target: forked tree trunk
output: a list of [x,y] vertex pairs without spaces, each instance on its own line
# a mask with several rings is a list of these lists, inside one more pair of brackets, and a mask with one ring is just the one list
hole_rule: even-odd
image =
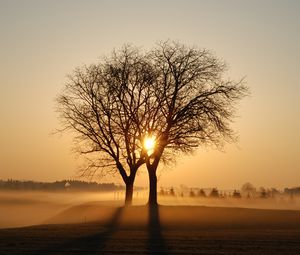
[[157,200],[157,182],[156,169],[158,168],[152,168],[152,167],[148,169],[149,179],[149,196],[148,205],[152,207],[154,207],[158,205]]

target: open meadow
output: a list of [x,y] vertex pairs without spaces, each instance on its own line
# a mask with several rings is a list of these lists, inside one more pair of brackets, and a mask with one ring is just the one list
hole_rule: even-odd
[[[178,198],[161,198],[161,206],[150,210],[147,206],[143,205],[144,201],[140,193],[133,207],[123,208],[121,200],[116,200],[116,194],[74,193],[45,193],[41,192],[13,193],[1,193],[0,212],[1,221],[0,238],[0,248],[1,254],[162,254],[300,254],[300,213],[298,202],[258,201],[246,201],[202,200]],[[258,203],[265,204],[265,209],[260,209]],[[248,203],[253,208],[245,208]]]

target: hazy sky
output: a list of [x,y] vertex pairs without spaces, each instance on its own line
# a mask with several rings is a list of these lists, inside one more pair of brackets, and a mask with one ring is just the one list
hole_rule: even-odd
[[[300,1],[238,1],[173,1],[123,1],[62,1],[45,1],[41,0],[29,1],[0,0],[0,175],[0,179],[13,178],[19,179],[50,180],[72,178],[81,162],[71,151],[73,139],[65,135],[60,137],[49,135],[53,130],[59,127],[55,110],[54,99],[62,88],[68,74],[78,65],[93,63],[116,47],[128,42],[146,48],[152,47],[157,41],[169,39],[178,40],[187,44],[208,48],[230,65],[229,76],[236,79],[245,76],[252,93],[251,97],[244,99],[239,106],[238,117],[233,125],[240,138],[237,144],[226,146],[222,152],[200,147],[195,155],[181,158],[175,166],[170,167],[159,174],[159,185],[178,185],[183,184],[202,187],[238,188],[248,180],[256,186],[281,187],[300,185],[300,77],[299,73],[300,47]],[[147,185],[147,175],[143,170],[137,179],[137,185]]]

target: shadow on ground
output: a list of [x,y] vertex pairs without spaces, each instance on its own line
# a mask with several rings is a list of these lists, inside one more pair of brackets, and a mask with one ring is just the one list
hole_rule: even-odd
[[[40,249],[34,249],[36,252],[30,254],[80,254],[84,253],[93,255],[94,254],[113,254],[117,253],[122,254],[147,254],[151,255],[158,254],[170,254],[167,250],[162,233],[159,211],[159,206],[153,207],[141,206],[143,207],[134,207],[126,208],[122,207],[116,208],[111,217],[106,223],[94,222],[96,223],[81,224],[81,228],[73,229],[75,237],[60,235],[60,238],[49,240],[47,247]],[[139,224],[133,224],[137,222]]]
[[149,254],[170,254],[167,252],[167,248],[165,242],[165,241],[162,235],[162,230],[160,220],[159,210],[159,206],[155,206],[153,207],[149,207],[149,214],[148,229],[149,237],[148,242],[148,246]]
[[41,254],[72,254],[76,253],[80,254],[83,252],[87,254],[102,254],[101,252],[105,247],[106,243],[115,231],[117,231],[120,220],[124,209],[123,207],[116,208],[116,209],[111,218],[105,225],[99,226],[99,230],[95,233],[90,235],[78,237],[55,245],[52,245],[42,250],[40,250],[35,253],[36,255]]
[[59,224],[55,223],[21,228],[0,229],[0,255],[29,254],[128,254],[185,254],[189,255],[196,254],[239,254],[243,255],[256,254],[288,254],[300,254],[300,211],[264,210],[233,208],[188,207],[184,206],[160,206],[151,208],[144,206],[135,206],[127,208],[119,207],[91,206],[90,210],[100,215],[99,220],[82,223],[82,216],[87,214],[87,218],[92,219],[87,210],[82,213],[84,207],[74,208],[62,213],[62,216],[55,219],[67,219],[74,220],[77,216],[79,224]]

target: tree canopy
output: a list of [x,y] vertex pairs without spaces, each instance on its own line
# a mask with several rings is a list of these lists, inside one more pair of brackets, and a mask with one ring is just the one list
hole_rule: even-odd
[[[133,184],[136,172],[141,165],[146,164],[149,173],[150,187],[150,198],[153,190],[154,201],[156,201],[156,170],[161,159],[167,159],[167,155],[177,152],[189,153],[204,144],[222,145],[224,141],[234,141],[234,133],[230,126],[234,116],[236,103],[249,92],[242,80],[236,81],[224,78],[226,67],[225,63],[221,61],[208,50],[192,47],[176,42],[167,41],[158,44],[152,49],[148,51],[142,51],[130,45],[125,45],[120,51],[113,51],[110,57],[104,58],[97,64],[78,68],[70,76],[64,90],[58,98],[58,108],[64,129],[75,131],[76,136],[75,140],[79,146],[80,153],[95,155],[83,172],[84,175],[93,175],[97,170],[108,171],[113,168],[118,170],[125,183]],[[151,136],[155,144],[150,154],[145,145],[145,140]]]

